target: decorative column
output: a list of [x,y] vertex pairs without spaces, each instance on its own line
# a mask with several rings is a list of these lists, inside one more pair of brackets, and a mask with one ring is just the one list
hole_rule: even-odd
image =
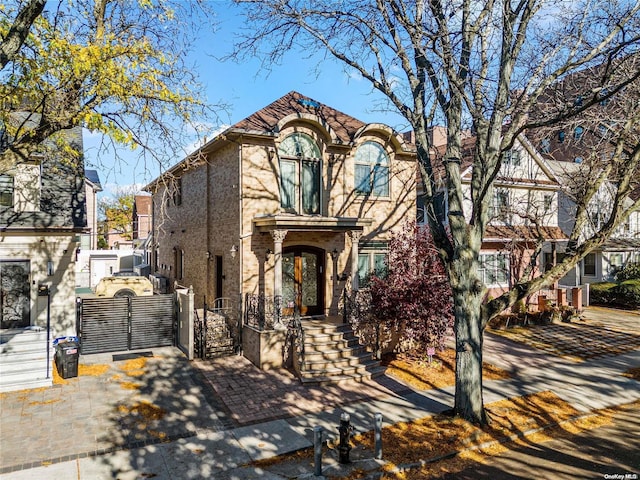
[[351,265],[352,287],[354,291],[359,291],[358,265],[359,241],[362,236],[362,231],[353,231],[348,232],[352,242],[351,259]]
[[282,314],[282,244],[288,232],[287,230],[272,230],[271,233],[274,243],[274,302],[275,310],[274,314],[275,316],[274,323],[279,326],[281,324]]

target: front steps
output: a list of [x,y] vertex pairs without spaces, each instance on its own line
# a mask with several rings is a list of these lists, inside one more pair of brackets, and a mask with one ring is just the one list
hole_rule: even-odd
[[347,324],[328,323],[324,321],[308,321],[302,320],[302,326],[304,333],[304,359],[302,363],[298,357],[294,361],[294,369],[304,385],[318,385],[348,381],[363,381],[383,374],[385,369],[359,342],[351,327]]
[[[52,386],[52,376],[51,366],[54,358],[54,352],[47,334],[46,330],[39,327],[28,327],[24,329],[10,329],[0,331],[0,392],[4,392]],[[49,348],[49,358],[47,363],[47,348]]]

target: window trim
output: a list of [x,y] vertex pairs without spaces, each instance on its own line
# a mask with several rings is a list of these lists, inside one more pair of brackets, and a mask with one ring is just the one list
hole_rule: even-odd
[[[354,191],[358,196],[382,198],[391,198],[390,183],[391,159],[389,154],[382,144],[376,141],[368,140],[357,146],[354,155],[354,167],[353,171],[354,185]],[[369,146],[375,146],[378,150],[378,152],[384,154],[384,165],[378,161],[373,161],[369,158],[363,160],[359,158],[359,152],[362,152],[364,148]],[[365,191],[362,187],[365,182],[363,177],[360,181],[356,172],[359,166],[368,168],[368,179]],[[380,169],[386,169],[385,182],[377,186],[378,175],[376,173]],[[384,193],[377,193],[375,189],[384,186]],[[376,157],[379,159],[380,155]]]
[[[366,288],[369,279],[372,274],[377,274],[384,273],[384,271],[376,268],[376,257],[383,257],[384,268],[387,269],[388,257],[389,253],[388,246],[388,242],[384,241],[373,241],[373,242],[361,244],[358,250],[358,268],[357,272],[358,278],[358,283],[360,287]],[[361,275],[360,260],[365,257],[367,257],[367,267],[368,271],[365,275]]]
[[[13,175],[4,174],[0,174],[0,208],[12,208],[15,204],[15,179]],[[3,184],[7,186],[5,188]]]
[[[510,284],[511,271],[510,270],[510,259],[508,254],[496,251],[494,252],[481,252],[478,257],[478,272],[483,283],[488,287],[508,287]],[[487,268],[485,267],[486,263],[485,257],[495,257],[493,269],[493,277],[496,281],[491,283],[487,282]],[[500,273],[504,273],[504,282],[500,282]],[[502,268],[500,267],[499,259],[504,259],[504,264]],[[503,272],[498,271],[503,268]]]
[[[322,153],[318,142],[310,135],[304,132],[293,132],[285,137],[278,146],[279,189],[280,201],[280,207],[288,211],[292,211],[297,214],[308,215],[322,215],[322,209],[323,193],[322,184],[323,172]],[[317,193],[317,202],[314,202],[318,211],[304,211],[304,200],[303,183],[305,168],[305,164],[313,165],[317,173],[317,182],[315,186]],[[282,164],[287,162],[294,165],[294,180],[292,184],[294,193],[293,206],[284,206],[283,203],[285,188]],[[308,140],[315,151],[311,153],[317,153],[318,157],[306,156],[302,150],[297,150],[295,156],[282,150],[282,146],[290,139],[295,139],[296,137]]]
[[[584,256],[582,260],[583,272],[583,276],[597,277],[597,258],[595,252],[590,252]],[[593,273],[587,273],[587,266],[593,267]],[[587,264],[587,258],[593,259],[593,263]]]

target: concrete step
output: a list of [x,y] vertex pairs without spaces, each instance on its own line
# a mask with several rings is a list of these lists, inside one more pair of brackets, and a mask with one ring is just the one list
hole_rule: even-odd
[[51,374],[50,378],[23,379],[21,379],[14,383],[8,382],[0,381],[0,392],[8,392],[47,387],[51,387],[53,383],[53,379]]
[[13,354],[11,353],[30,351],[36,349],[44,349],[49,342],[47,338],[47,334],[45,330],[23,329],[18,330],[3,330],[0,334],[0,355],[5,354]]
[[[26,359],[21,356],[18,358],[10,360],[11,361],[3,360],[0,364],[0,376],[8,375],[10,374],[36,370],[40,369],[44,369],[47,364],[46,354],[35,358],[30,358]],[[54,359],[53,353],[48,360],[52,362]]]
[[[16,351],[12,350],[5,353],[0,353],[0,366],[10,364],[17,363],[19,364],[26,361],[46,359],[46,350],[44,344],[38,344],[36,348],[28,349],[20,351]],[[52,347],[50,350],[50,359],[53,359],[55,351]]]
[[309,361],[332,360],[338,361],[350,357],[363,355],[367,353],[366,348],[358,344],[348,348],[315,348],[305,345],[305,359]]
[[[0,334],[0,391],[3,392],[52,386],[52,367],[55,353],[44,329],[37,327],[30,327],[25,329],[4,330]],[[47,359],[47,344],[49,348],[49,356]]]
[[316,368],[312,369],[311,367],[317,367],[320,365],[312,364],[307,364],[305,360],[304,370],[301,373],[302,376],[323,376],[346,375],[365,373],[369,369],[379,366],[379,361],[372,359],[359,361],[353,364],[342,366],[331,364],[322,368]]
[[[365,352],[359,355],[347,355],[345,352],[342,357],[335,359],[324,359],[320,358],[311,360],[305,355],[305,372],[311,372],[330,369],[342,369],[367,365],[372,361],[372,357],[371,353]],[[377,361],[373,360],[377,365]]]
[[308,386],[334,384],[338,384],[346,382],[362,382],[383,375],[386,369],[385,367],[379,366],[377,367],[373,367],[364,372],[352,373],[346,373],[318,375],[304,376],[301,377],[301,383]]
[[322,338],[318,340],[311,337],[307,337],[306,334],[304,340],[305,348],[312,350],[317,350],[322,351],[326,350],[343,349],[355,348],[358,347],[359,343],[358,339],[356,338],[333,340]]
[[52,385],[52,380],[53,356],[48,363],[46,358],[21,362],[3,363],[0,367],[0,392],[4,392],[34,388],[38,388]]
[[319,321],[302,321],[302,327],[305,332],[311,335],[317,335],[321,334],[330,335],[338,335],[346,333],[353,333],[351,326],[347,323],[326,323]]

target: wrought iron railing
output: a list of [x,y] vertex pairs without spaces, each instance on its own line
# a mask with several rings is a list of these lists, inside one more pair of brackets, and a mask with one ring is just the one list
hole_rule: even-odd
[[305,371],[305,339],[304,330],[301,323],[300,312],[297,306],[293,306],[293,316],[289,317],[287,325],[287,333],[283,355],[285,362],[290,357],[292,352],[288,352],[290,347],[297,358],[297,368],[301,371]]
[[283,313],[282,296],[269,296],[261,294],[253,294],[245,293],[244,316],[244,324],[259,330],[286,329],[287,327]]

